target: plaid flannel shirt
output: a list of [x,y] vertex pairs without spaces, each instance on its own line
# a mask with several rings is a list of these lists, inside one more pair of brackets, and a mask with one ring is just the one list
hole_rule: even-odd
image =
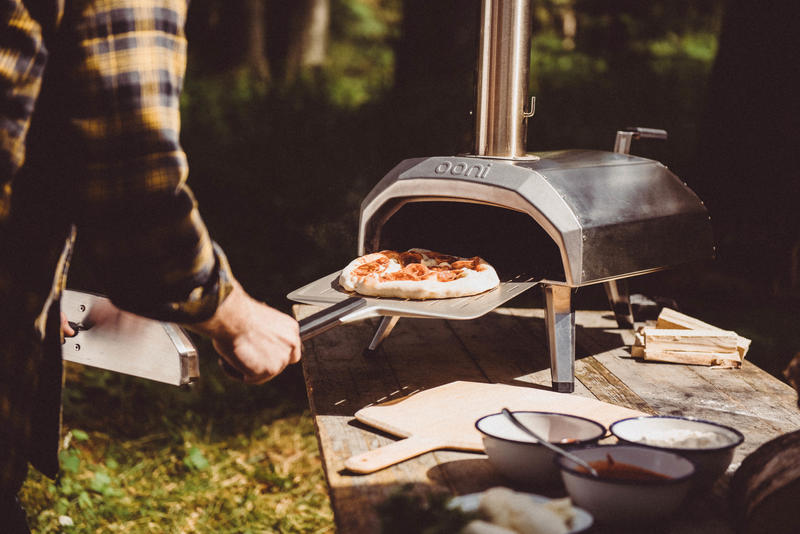
[[179,99],[186,63],[186,43],[183,31],[187,0],[0,0],[0,326],[0,495],[15,492],[24,479],[28,461],[50,477],[56,475],[62,376],[58,300],[64,287],[71,249],[77,234],[78,250],[96,270],[98,287],[123,309],[162,320],[190,323],[210,317],[231,289],[229,269],[221,250],[211,241],[186,182],[187,160],[179,142]]

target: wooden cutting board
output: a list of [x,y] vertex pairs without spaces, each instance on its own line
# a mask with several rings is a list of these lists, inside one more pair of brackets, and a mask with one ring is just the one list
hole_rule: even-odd
[[498,412],[504,407],[514,410],[546,411],[576,415],[597,421],[606,427],[617,420],[644,415],[644,413],[604,402],[572,394],[559,393],[527,387],[461,381],[457,381],[383,404],[367,406],[354,414],[358,421],[394,435],[404,438],[388,445],[349,458],[345,463],[345,467],[356,473],[370,473],[427,452],[440,449],[450,449],[483,452],[482,436],[475,427],[475,422],[482,416]]

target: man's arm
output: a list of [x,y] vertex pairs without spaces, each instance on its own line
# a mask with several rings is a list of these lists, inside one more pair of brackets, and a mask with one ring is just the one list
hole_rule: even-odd
[[279,374],[287,365],[298,362],[301,357],[301,349],[298,324],[294,319],[250,297],[235,279],[232,291],[219,307],[212,318],[203,322],[184,325],[191,330],[212,338],[215,349],[246,383],[259,384],[267,381]]
[[179,141],[179,101],[186,59],[184,29],[186,2],[171,0],[69,2],[63,22],[71,27],[60,35],[60,58],[74,63],[64,77],[64,85],[58,93],[71,108],[68,140],[72,167],[80,254],[86,253],[103,282],[103,290],[119,307],[141,315],[182,324],[199,333],[210,336],[222,357],[250,383],[264,382],[301,357],[297,323],[292,318],[251,298],[235,279],[221,249],[211,240],[187,182],[188,164]]

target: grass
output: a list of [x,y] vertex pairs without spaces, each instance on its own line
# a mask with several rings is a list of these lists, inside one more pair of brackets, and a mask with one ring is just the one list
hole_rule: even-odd
[[204,375],[196,388],[187,391],[79,366],[70,366],[65,393],[64,438],[60,459],[62,474],[56,483],[31,470],[21,494],[33,532],[93,533],[98,532],[153,533],[245,533],[249,532],[312,533],[332,532],[334,527],[312,421],[304,403],[304,389],[296,366],[277,382],[256,388],[246,387],[222,378],[212,362],[204,362]]

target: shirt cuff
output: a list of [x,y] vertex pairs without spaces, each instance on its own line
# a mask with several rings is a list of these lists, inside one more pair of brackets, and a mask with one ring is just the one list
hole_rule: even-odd
[[217,243],[212,242],[215,261],[215,266],[206,283],[197,287],[191,292],[186,300],[179,302],[166,302],[160,310],[154,310],[155,313],[147,313],[147,315],[156,316],[168,322],[183,323],[193,323],[200,322],[210,319],[224,300],[231,292],[233,288],[233,278],[231,269],[224,251]]

